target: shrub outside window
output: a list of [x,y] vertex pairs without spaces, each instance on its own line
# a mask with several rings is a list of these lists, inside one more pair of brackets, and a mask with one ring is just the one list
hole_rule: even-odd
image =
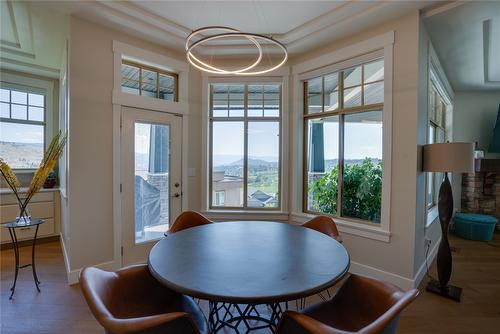
[[304,190],[303,207],[305,212],[329,214],[329,215],[379,224],[381,219],[383,140],[384,78],[384,59],[377,59],[370,62],[304,81],[304,132],[305,136],[304,155]]

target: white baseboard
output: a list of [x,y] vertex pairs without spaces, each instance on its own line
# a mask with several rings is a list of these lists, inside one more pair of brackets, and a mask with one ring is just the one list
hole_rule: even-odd
[[[80,273],[83,268],[79,268],[77,269],[71,270],[69,258],[62,233],[60,233],[60,238],[62,251],[64,259],[65,267],[67,275],[67,280],[69,285],[71,285],[79,283],[79,279]],[[115,261],[110,261],[99,264],[93,266],[105,270],[113,271],[119,269],[119,265],[117,265]]]
[[414,287],[418,287],[423,279],[427,271],[427,269],[426,262],[427,262],[428,265],[432,264],[437,255],[438,249],[439,249],[439,245],[441,241],[441,237],[439,237],[429,252],[427,259],[427,261],[424,260],[416,274],[414,280]]
[[[67,273],[68,279],[68,284],[71,285],[79,283],[79,281],[80,273],[83,268],[77,268],[79,269],[72,270]],[[115,261],[110,261],[99,264],[93,265],[93,267],[108,271],[114,271],[118,269],[116,265]]]
[[412,279],[405,277],[392,273],[379,269],[366,265],[352,261],[349,272],[352,273],[384,281],[391,283],[399,287],[404,290],[408,290],[414,288],[414,283]]

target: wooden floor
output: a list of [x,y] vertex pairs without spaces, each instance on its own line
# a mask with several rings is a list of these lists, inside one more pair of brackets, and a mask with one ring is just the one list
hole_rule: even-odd
[[[462,303],[457,303],[426,292],[422,290],[421,296],[402,314],[398,333],[451,333],[455,334],[466,333],[500,333],[500,234],[497,233],[494,241],[489,243],[469,241],[452,237],[451,244],[456,250],[453,255],[454,261],[453,283],[464,288]],[[42,292],[38,293],[35,288],[29,268],[21,270],[13,301],[8,299],[13,276],[14,258],[12,249],[0,251],[0,292],[1,322],[0,333],[70,333],[81,334],[104,333],[88,309],[78,287],[67,285],[63,259],[59,242],[40,244],[37,253],[37,266]],[[30,262],[30,248],[25,246],[22,250],[22,262]],[[435,276],[435,268],[431,265],[431,274]]]

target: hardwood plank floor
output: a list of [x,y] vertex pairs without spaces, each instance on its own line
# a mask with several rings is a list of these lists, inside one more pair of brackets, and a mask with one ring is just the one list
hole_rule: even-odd
[[[463,287],[462,303],[458,303],[426,292],[425,287],[426,280],[421,284],[421,296],[402,314],[398,333],[481,333],[486,334],[499,332],[500,326],[500,234],[496,233],[494,241],[487,243],[470,241],[451,236],[451,244],[457,251],[453,253],[454,263],[454,270],[451,283]],[[20,271],[16,292],[12,301],[8,299],[14,272],[14,255],[12,249],[0,251],[0,305],[1,321],[0,334],[35,333],[70,333],[81,334],[104,333],[90,312],[77,285],[67,286],[64,264],[59,241],[39,245],[37,251],[37,268],[42,292],[38,293],[32,280],[31,269],[27,268]],[[30,262],[30,247],[22,247],[21,252],[22,263]],[[308,298],[308,304],[317,302],[318,298]],[[436,276],[435,265],[431,265],[431,274]],[[206,310],[207,304],[202,302],[202,308]]]

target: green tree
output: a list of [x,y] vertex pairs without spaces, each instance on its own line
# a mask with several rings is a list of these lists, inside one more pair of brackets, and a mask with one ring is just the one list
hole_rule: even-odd
[[[366,158],[361,164],[344,165],[343,184],[343,188],[342,215],[344,216],[379,222],[380,220],[381,203],[382,181],[382,162],[374,163],[370,158]],[[335,215],[337,211],[338,185],[338,167],[333,169],[320,178],[313,180],[310,184],[310,191],[312,192],[313,206],[314,211]]]

